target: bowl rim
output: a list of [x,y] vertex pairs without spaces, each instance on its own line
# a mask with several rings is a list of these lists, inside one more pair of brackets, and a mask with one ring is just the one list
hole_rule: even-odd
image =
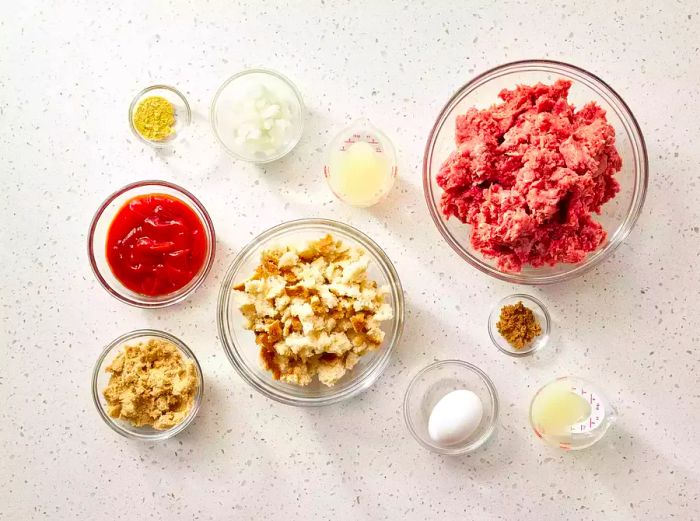
[[[220,287],[217,309],[217,324],[221,344],[232,366],[244,381],[266,397],[286,405],[305,407],[317,407],[335,404],[360,394],[376,382],[388,365],[392,354],[402,337],[405,317],[405,306],[403,289],[397,272],[387,254],[367,235],[351,226],[331,219],[315,218],[302,218],[281,223],[266,230],[251,240],[238,253],[227,269]],[[373,364],[362,378],[358,378],[342,391],[334,392],[324,396],[308,397],[292,396],[278,390],[266,380],[253,373],[240,355],[236,344],[230,334],[230,297],[233,280],[243,262],[251,252],[265,241],[281,232],[288,232],[314,226],[327,227],[331,233],[335,230],[340,231],[350,236],[372,255],[387,273],[393,297],[397,302],[394,310],[395,322],[390,343],[385,339]]]
[[[170,182],[159,180],[145,180],[130,183],[109,195],[100,205],[92,218],[87,236],[87,253],[93,273],[103,288],[111,295],[122,302],[139,308],[161,308],[181,302],[202,285],[213,265],[216,248],[216,236],[213,221],[203,204],[191,193],[182,187]],[[131,190],[145,186],[164,187],[172,190],[183,196],[182,202],[190,206],[194,206],[201,213],[203,226],[211,237],[210,250],[202,269],[193,281],[190,287],[184,292],[177,291],[163,296],[162,300],[144,301],[137,300],[119,291],[110,285],[99,270],[93,245],[95,232],[99,221],[107,208],[113,201]]]
[[[543,302],[531,295],[522,293],[515,293],[502,298],[494,305],[489,315],[488,322],[488,331],[491,341],[499,351],[513,357],[520,358],[530,356],[544,348],[549,342],[552,328],[551,323],[551,317],[547,308]],[[517,351],[510,351],[502,347],[495,337],[498,332],[493,330],[492,324],[494,316],[499,313],[501,308],[511,299],[519,300],[529,302],[539,308],[544,317],[543,331],[539,342],[533,342],[530,348]]]
[[142,99],[144,95],[151,91],[160,89],[167,90],[171,92],[180,98],[185,108],[184,123],[182,130],[191,124],[192,115],[190,106],[185,96],[179,90],[172,86],[164,84],[157,84],[146,87],[138,92],[130,104],[128,113],[129,125],[133,134],[142,142],[159,149],[170,147],[180,135],[179,131],[176,135],[174,139],[166,139],[162,141],[158,141],[150,140],[141,135],[135,127],[133,120],[134,111],[138,102]]
[[[153,329],[137,329],[121,335],[106,345],[97,360],[93,369],[91,390],[94,404],[99,414],[107,425],[114,431],[127,438],[148,441],[162,441],[173,437],[186,429],[193,421],[201,407],[204,391],[204,380],[202,368],[193,351],[183,342],[173,335],[164,331]],[[102,404],[101,395],[98,385],[101,365],[111,352],[128,342],[142,337],[156,337],[164,339],[174,344],[185,357],[194,362],[198,379],[198,387],[191,410],[184,420],[169,429],[148,434],[135,432],[126,428],[108,415]]]
[[[509,62],[491,68],[479,74],[460,87],[449,99],[442,108],[429,133],[423,156],[423,185],[424,197],[433,222],[444,239],[459,256],[476,269],[497,279],[508,282],[529,285],[547,285],[572,279],[591,270],[599,265],[617,249],[632,230],[641,213],[647,193],[649,172],[648,155],[645,140],[638,122],[628,105],[612,87],[598,76],[580,67],[561,61],[546,59],[527,59]],[[440,210],[434,203],[432,195],[431,177],[429,173],[434,141],[448,114],[461,98],[469,93],[498,73],[517,72],[530,67],[548,67],[554,72],[565,72],[578,75],[594,83],[597,87],[609,91],[604,93],[611,100],[606,100],[625,124],[629,126],[627,130],[632,145],[635,167],[635,184],[631,202],[625,218],[604,246],[591,254],[597,256],[587,257],[585,261],[569,270],[553,275],[539,275],[504,272],[492,266],[463,249],[448,230],[442,219]]]
[[[443,360],[436,360],[421,369],[411,378],[404,394],[402,409],[405,423],[407,428],[415,440],[424,448],[432,452],[445,455],[459,455],[472,452],[485,444],[490,438],[495,430],[499,414],[500,404],[497,390],[492,380],[484,371],[474,364],[458,359],[447,359]],[[420,377],[433,370],[446,365],[456,365],[477,375],[484,383],[487,388],[493,404],[492,419],[481,437],[471,444],[460,447],[442,447],[428,443],[418,434],[410,412],[409,397]]]
[[[209,111],[211,128],[217,140],[227,153],[235,159],[252,164],[261,165],[273,162],[282,158],[291,152],[298,144],[301,140],[304,130],[305,122],[304,113],[306,109],[304,103],[301,93],[294,83],[285,75],[275,70],[266,68],[248,68],[235,73],[224,81],[217,90],[212,100]],[[289,86],[298,101],[300,114],[298,136],[290,142],[289,146],[279,154],[263,160],[254,160],[243,156],[233,151],[222,139],[216,127],[215,120],[216,108],[219,98],[226,87],[234,81],[244,76],[257,73],[275,77]]]

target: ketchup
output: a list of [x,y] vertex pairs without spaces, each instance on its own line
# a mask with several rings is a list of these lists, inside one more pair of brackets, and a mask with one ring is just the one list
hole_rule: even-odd
[[188,284],[204,265],[207,249],[207,238],[203,224],[195,212],[181,200],[166,194],[155,193],[136,196],[125,203],[115,216],[107,233],[106,246],[107,261],[115,277],[127,288],[140,294],[151,296],[162,296],[173,292]]

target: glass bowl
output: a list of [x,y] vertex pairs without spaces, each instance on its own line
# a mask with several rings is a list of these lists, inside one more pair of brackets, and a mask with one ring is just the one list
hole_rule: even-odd
[[[324,176],[331,191],[341,202],[357,207],[371,207],[386,199],[394,186],[397,174],[397,162],[395,148],[386,134],[376,127],[368,119],[362,118],[354,121],[335,136],[326,150],[325,163],[323,170]],[[361,168],[368,168],[363,164],[369,160],[367,155],[378,162],[382,163],[384,167],[374,171],[375,182],[369,181],[361,173]],[[375,153],[365,151],[360,153],[359,157],[348,151],[357,143],[369,147]],[[346,173],[357,161],[361,166],[351,173]],[[360,176],[354,182],[350,182],[354,175]],[[358,184],[364,188],[358,193]],[[368,186],[377,191],[370,192]]]
[[[423,162],[423,181],[425,197],[434,223],[449,245],[467,262],[484,273],[512,283],[531,284],[548,284],[571,279],[597,266],[614,251],[629,234],[641,211],[646,194],[648,179],[648,163],[645,143],[637,121],[624,101],[611,87],[594,75],[573,65],[547,60],[528,60],[505,64],[485,72],[464,85],[448,102],[439,115],[429,135]],[[454,149],[454,132],[456,116],[464,113],[469,107],[487,108],[498,101],[498,93],[505,88],[511,89],[518,84],[550,83],[561,78],[572,80],[569,101],[578,107],[590,101],[595,101],[606,111],[608,121],[616,130],[616,144],[623,162],[622,169],[615,176],[621,188],[617,196],[603,206],[601,215],[593,215],[608,234],[607,241],[578,264],[561,264],[536,268],[525,265],[519,274],[498,269],[494,260],[486,258],[471,245],[469,225],[463,223],[456,218],[445,219],[440,207],[440,199],[443,192],[437,183],[436,177],[443,162]]]
[[[250,242],[236,257],[228,269],[221,286],[218,305],[218,329],[225,351],[234,368],[246,382],[267,397],[288,405],[308,407],[334,404],[357,395],[368,388],[377,380],[388,364],[392,353],[401,338],[404,321],[404,300],[403,291],[396,271],[388,257],[374,241],[354,228],[336,221],[321,219],[302,219],[281,224],[266,231]],[[329,234],[349,245],[365,249],[371,260],[367,275],[381,286],[386,284],[390,289],[387,300],[394,312],[394,318],[381,324],[386,337],[379,349],[363,355],[357,365],[332,387],[328,387],[318,382],[316,377],[311,384],[302,387],[273,379],[272,375],[261,366],[259,359],[259,347],[256,343],[254,333],[244,328],[244,317],[237,307],[233,287],[251,276],[259,262],[261,252],[274,245],[305,243],[322,237]]]
[[[280,159],[291,151],[300,141],[304,125],[304,104],[300,93],[294,84],[285,76],[275,71],[264,69],[248,69],[234,75],[223,83],[214,96],[211,107],[210,117],[213,130],[217,139],[227,152],[237,159],[258,164],[268,163]],[[277,94],[280,98],[285,100],[289,105],[292,116],[291,122],[292,126],[287,132],[285,141],[281,147],[271,154],[256,153],[252,154],[235,141],[235,125],[231,115],[237,102],[256,85],[263,85]]]
[[[93,217],[88,234],[88,255],[93,272],[102,286],[118,300],[137,307],[150,308],[163,307],[177,303],[183,300],[200,286],[209,272],[213,263],[216,243],[214,227],[207,211],[197,198],[182,187],[166,181],[150,180],[130,184],[110,195],[100,206]],[[176,198],[188,205],[200,219],[207,237],[207,250],[205,260],[200,270],[189,283],[172,293],[158,296],[150,296],[137,293],[126,287],[114,276],[107,261],[105,248],[107,233],[116,214],[126,202],[136,196],[153,193],[165,194]]]
[[[433,452],[448,455],[457,455],[473,451],[483,445],[494,431],[499,411],[499,402],[497,392],[491,379],[479,368],[467,362],[459,360],[445,360],[432,363],[417,373],[410,382],[404,396],[403,409],[404,417],[408,430],[420,445]],[[450,392],[461,389],[471,390],[480,398],[483,406],[483,417],[475,432],[460,444],[445,446],[438,444],[431,439],[428,429],[430,415],[437,402]]]
[[[538,438],[548,445],[568,451],[573,450],[580,450],[590,447],[602,439],[612,425],[616,422],[618,414],[616,409],[597,385],[583,378],[572,376],[558,377],[543,386],[536,392],[531,401],[528,414],[531,427]],[[556,425],[561,410],[580,412],[581,402],[588,409],[587,413],[580,416],[573,424],[563,427],[562,424]],[[546,418],[550,418],[549,425]]]
[[[129,125],[134,135],[141,141],[155,148],[165,148],[180,140],[185,130],[191,122],[191,109],[186,99],[182,93],[173,87],[165,85],[154,85],[146,88],[139,92],[134,98],[129,107]],[[175,124],[173,128],[174,133],[164,140],[151,140],[141,135],[135,127],[133,119],[136,109],[141,101],[150,96],[160,96],[166,99],[173,105],[175,112]]]
[[[531,296],[523,294],[515,294],[504,298],[497,303],[493,308],[489,316],[488,325],[489,336],[496,347],[502,352],[510,356],[521,357],[531,355],[544,347],[547,343],[549,339],[551,331],[551,321],[550,316],[544,304],[537,299]],[[522,302],[524,306],[530,309],[537,319],[543,332],[537,337],[526,347],[522,349],[515,349],[508,342],[499,332],[497,326],[500,316],[500,311],[504,306],[517,304],[518,302]]]
[[[114,431],[127,438],[151,441],[157,441],[169,439],[186,429],[193,421],[202,403],[204,382],[201,367],[193,352],[179,339],[165,332],[151,329],[143,329],[129,332],[119,337],[106,346],[99,357],[94,367],[92,379],[92,390],[93,400],[98,412],[107,425]],[[198,379],[198,387],[191,410],[183,421],[167,430],[158,430],[147,426],[137,427],[124,420],[113,418],[108,414],[106,401],[103,395],[103,391],[108,384],[111,375],[105,371],[126,344],[147,340],[154,337],[164,339],[176,346],[184,359],[193,361]]]

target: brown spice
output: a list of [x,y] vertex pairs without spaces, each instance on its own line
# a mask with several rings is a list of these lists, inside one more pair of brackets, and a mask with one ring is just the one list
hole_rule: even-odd
[[522,302],[518,302],[517,304],[504,306],[501,310],[499,320],[496,325],[499,332],[512,347],[516,349],[522,349],[526,347],[538,336],[542,333],[541,327],[532,310],[524,306]]

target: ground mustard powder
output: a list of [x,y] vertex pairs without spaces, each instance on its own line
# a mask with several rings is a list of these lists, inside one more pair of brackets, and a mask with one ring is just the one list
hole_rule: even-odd
[[173,127],[175,123],[175,110],[172,104],[168,100],[161,96],[151,96],[141,101],[138,105],[133,116],[133,122],[134,126],[141,136],[152,141],[163,141],[174,133]]

